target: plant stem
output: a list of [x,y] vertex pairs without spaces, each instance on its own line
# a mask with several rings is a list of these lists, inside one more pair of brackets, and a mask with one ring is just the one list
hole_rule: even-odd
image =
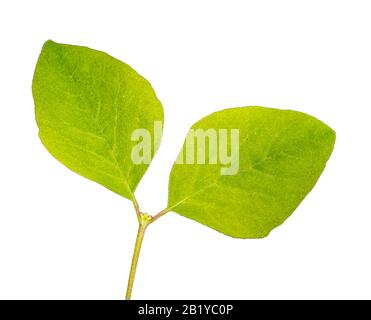
[[133,254],[131,266],[128,283],[127,288],[126,296],[126,300],[130,300],[131,298],[132,291],[136,272],[138,261],[145,232],[147,227],[150,222],[151,218],[150,216],[146,214],[140,213],[138,221],[139,221],[139,226]]
[[139,206],[133,194],[133,203],[137,216],[139,225],[135,244],[134,249],[128,282],[126,294],[126,300],[130,300],[131,298],[135,277],[137,266],[142,244],[145,233],[147,226],[155,221],[162,216],[168,212],[172,208],[167,208],[163,210],[153,217],[147,214],[140,212]]

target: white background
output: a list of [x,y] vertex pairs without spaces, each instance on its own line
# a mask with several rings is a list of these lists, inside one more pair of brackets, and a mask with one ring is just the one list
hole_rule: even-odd
[[104,51],[128,63],[151,82],[163,104],[165,113],[164,138],[159,151],[136,193],[143,210],[153,214],[166,207],[168,174],[188,129],[198,119],[218,109],[250,105],[295,109],[318,117],[337,131],[335,151],[316,187],[288,220],[263,240],[235,240],[173,213],[168,214],[149,228],[144,243],[133,295],[137,299],[316,299],[371,298],[370,125],[371,92],[370,1],[297,1],[199,1],[67,1],[1,1],[0,11],[0,299],[123,299],[137,226],[131,203],[97,184],[78,176],[57,162],[44,148],[38,138],[34,116],[31,84],[35,64],[43,42],[50,38],[58,42],[83,45]]

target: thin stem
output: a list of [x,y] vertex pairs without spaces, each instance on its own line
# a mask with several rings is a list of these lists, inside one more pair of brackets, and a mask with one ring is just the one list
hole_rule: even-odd
[[135,277],[137,266],[142,244],[146,229],[148,225],[152,223],[165,214],[170,211],[172,207],[169,207],[161,211],[153,217],[147,214],[140,212],[139,206],[137,200],[133,194],[132,200],[137,216],[139,225],[133,254],[130,272],[129,277],[126,294],[126,300],[130,300],[131,298]]
[[150,221],[150,223],[152,223],[164,215],[172,209],[169,208],[167,208],[154,215]]
[[132,194],[132,202],[135,209],[138,221],[140,221],[140,214],[141,216],[139,205],[136,199],[134,194]]
[[149,222],[151,223],[155,221],[170,211],[174,208],[181,204],[183,202],[187,200],[191,196],[187,197],[175,204],[164,209],[152,217],[151,221]]
[[127,288],[126,296],[126,300],[130,300],[131,298],[132,291],[136,272],[138,261],[143,240],[145,232],[151,218],[151,217],[145,214],[140,213],[139,218],[139,224],[137,236],[136,240],[133,254],[131,267],[129,277]]

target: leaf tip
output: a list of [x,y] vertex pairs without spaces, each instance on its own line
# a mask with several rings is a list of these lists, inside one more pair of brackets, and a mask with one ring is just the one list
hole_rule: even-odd
[[327,129],[327,135],[326,133],[329,148],[330,150],[330,156],[334,148],[336,140],[336,131],[330,127],[331,126],[326,125]]
[[50,39],[46,40],[43,46],[46,47],[44,46],[55,45],[58,44],[54,41]]

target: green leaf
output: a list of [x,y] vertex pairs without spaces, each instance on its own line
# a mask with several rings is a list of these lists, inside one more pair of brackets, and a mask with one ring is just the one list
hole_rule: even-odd
[[[70,169],[83,176],[94,181],[127,198],[133,200],[133,193],[148,167],[149,163],[135,164],[131,159],[131,151],[136,142],[132,141],[131,136],[134,130],[140,128],[147,129],[154,137],[154,121],[163,121],[163,111],[162,106],[149,82],[142,77],[128,65],[102,52],[83,47],[63,44],[47,41],[44,45],[36,66],[33,82],[33,93],[36,117],[41,141],[51,154]],[[159,144],[152,143],[152,157]]]
[[[168,209],[208,226],[229,236],[240,238],[261,238],[267,236],[272,229],[280,225],[297,207],[314,186],[325,167],[333,149],[335,141],[335,132],[325,124],[313,117],[299,112],[258,107],[243,107],[223,110],[209,115],[193,125],[192,129],[214,130],[228,129],[228,146],[223,143],[217,130],[219,141],[217,146],[206,138],[206,164],[196,163],[203,156],[197,148],[193,158],[186,149],[186,141],[178,160],[184,151],[183,164],[175,163],[170,174]],[[230,159],[232,170],[227,174],[228,164],[219,155],[215,165],[215,156],[209,154],[209,150],[232,153],[232,129],[238,129],[239,137],[237,150]],[[186,157],[194,159],[194,164],[190,164]],[[195,140],[200,141],[199,136]]]

